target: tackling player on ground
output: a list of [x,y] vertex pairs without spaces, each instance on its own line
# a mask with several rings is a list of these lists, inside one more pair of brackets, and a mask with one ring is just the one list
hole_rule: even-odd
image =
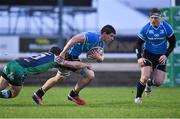
[[[52,47],[49,52],[45,52],[40,54],[39,55],[25,58],[22,58],[10,61],[4,68],[2,74],[2,75],[0,78],[0,98],[13,98],[17,96],[20,92],[22,88],[22,86],[26,77],[26,76],[31,75],[39,74],[47,71],[50,69],[54,68],[58,68],[59,70],[63,67],[66,67],[72,69],[80,69],[86,67],[89,69],[91,69],[91,65],[87,64],[77,61],[68,61],[63,59],[59,57],[56,56],[62,51],[57,47]],[[9,88],[9,89],[7,88],[8,86]]]
[[[113,26],[109,25],[105,25],[101,30],[101,32],[84,32],[79,34],[72,37],[65,46],[63,50],[60,54],[60,58],[61,57],[65,58],[65,54],[68,53],[72,61],[79,61],[79,55],[83,53],[84,52],[86,53],[92,49],[98,47],[104,49],[105,45],[105,43],[109,43],[109,42],[113,41],[116,32]],[[79,70],[74,70],[74,72],[79,73],[81,76],[81,80],[80,78],[74,87],[70,92],[68,95],[68,99],[74,102],[79,105],[83,105],[86,104],[85,100],[81,99],[79,96],[79,92],[85,87],[94,79],[95,75],[93,69],[83,68]],[[68,73],[66,72],[70,71],[68,70],[57,73],[57,75],[49,79],[37,92],[33,94],[33,100],[38,104],[42,104],[42,98],[46,91],[52,87],[59,82],[67,77],[67,74],[66,76],[60,75],[59,77],[59,74],[64,74],[64,72]],[[101,54],[95,51],[91,54],[90,58],[96,59],[97,62],[102,62],[104,59],[103,53],[101,53]]]
[[[176,43],[176,39],[172,28],[168,23],[163,20],[161,20],[161,14],[160,9],[156,8],[153,8],[150,13],[150,22],[145,25],[142,29],[138,35],[138,40],[136,48],[137,57],[139,66],[141,67],[141,77],[137,85],[137,91],[135,99],[135,103],[141,103],[142,94],[145,89],[145,94],[149,94],[151,91],[151,87],[152,85],[156,86],[160,86],[162,84],[165,79],[166,68],[166,64],[167,58],[174,48]],[[143,50],[142,48],[143,45]]]

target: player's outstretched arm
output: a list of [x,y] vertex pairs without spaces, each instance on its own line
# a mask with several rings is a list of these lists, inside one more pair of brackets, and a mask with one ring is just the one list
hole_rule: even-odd
[[69,61],[62,59],[64,58],[59,56],[57,57],[56,58],[56,62],[60,65],[68,68],[79,69],[87,67],[88,69],[92,69],[92,66],[89,64],[78,61]]
[[92,66],[89,64],[78,61],[66,61],[65,59],[64,64],[64,66],[67,67],[75,69],[79,69],[87,67],[88,69],[92,69]]

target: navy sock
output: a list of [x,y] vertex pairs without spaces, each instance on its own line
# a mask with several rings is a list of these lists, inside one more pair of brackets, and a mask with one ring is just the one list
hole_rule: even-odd
[[153,79],[151,79],[147,81],[148,86],[153,86],[154,84],[154,83]]
[[0,92],[0,98],[11,98],[12,96],[12,94],[10,90],[6,89],[5,89],[1,91]]
[[37,96],[40,97],[44,96],[45,92],[41,87],[36,93]]
[[72,97],[78,96],[78,93],[80,93],[73,90],[72,89],[69,95]]
[[145,85],[143,84],[139,81],[137,85],[137,91],[136,98],[139,97],[141,98],[142,96],[142,94],[145,88]]

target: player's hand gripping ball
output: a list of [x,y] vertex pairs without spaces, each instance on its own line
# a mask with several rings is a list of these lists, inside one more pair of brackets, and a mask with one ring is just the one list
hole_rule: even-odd
[[102,56],[104,52],[103,50],[104,49],[100,47],[96,47],[91,49],[87,52],[87,59],[95,60],[97,59],[93,57],[93,54],[95,54],[95,52]]

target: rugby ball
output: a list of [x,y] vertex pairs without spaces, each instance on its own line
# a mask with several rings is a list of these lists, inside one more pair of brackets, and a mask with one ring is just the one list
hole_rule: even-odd
[[94,53],[94,51],[100,54],[101,55],[103,55],[104,51],[103,52],[103,48],[99,47],[95,47],[91,49],[86,53],[88,54],[86,54],[88,59],[95,59],[90,56]]

